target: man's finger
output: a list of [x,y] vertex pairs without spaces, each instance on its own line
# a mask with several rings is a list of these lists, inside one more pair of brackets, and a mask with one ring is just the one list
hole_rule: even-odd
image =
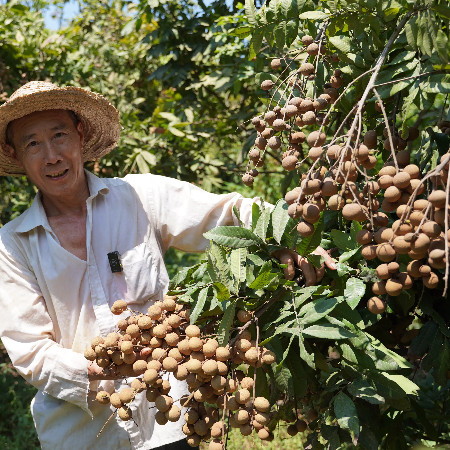
[[323,263],[320,268],[315,268],[316,276],[316,282],[320,282],[323,278],[325,274],[325,267]]
[[285,278],[288,280],[292,280],[294,278],[295,274],[295,268],[293,255],[291,251],[287,249],[286,250],[282,250],[275,252],[274,251],[274,256],[279,260],[281,264],[285,264],[288,266],[287,267],[283,269]]
[[306,286],[311,286],[315,284],[316,284],[317,278],[316,273],[314,269],[314,266],[305,259],[300,257],[300,262],[299,260],[298,264],[303,273],[305,278]]
[[321,247],[317,247],[312,253],[316,255],[323,256],[325,265],[330,269],[335,270],[337,269],[336,265],[333,259],[328,252]]

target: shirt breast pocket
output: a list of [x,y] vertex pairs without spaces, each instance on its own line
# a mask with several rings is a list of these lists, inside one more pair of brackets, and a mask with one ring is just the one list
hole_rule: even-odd
[[114,275],[115,286],[117,291],[117,298],[121,298],[125,300],[129,303],[141,304],[160,295],[162,289],[161,270],[159,259],[153,256],[145,242],[120,255],[123,271]]

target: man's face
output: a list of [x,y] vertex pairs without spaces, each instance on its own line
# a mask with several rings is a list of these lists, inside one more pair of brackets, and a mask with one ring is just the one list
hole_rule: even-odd
[[44,196],[63,198],[76,192],[85,181],[82,158],[83,132],[81,122],[76,127],[68,112],[64,110],[50,110],[35,112],[19,119],[15,120],[10,124],[14,149],[10,146],[10,154],[24,170],[29,179],[40,189]]

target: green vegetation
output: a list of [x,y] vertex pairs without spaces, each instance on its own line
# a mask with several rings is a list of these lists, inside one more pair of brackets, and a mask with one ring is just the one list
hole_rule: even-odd
[[[356,144],[372,129],[379,138],[370,148],[373,165],[353,170],[361,193],[369,180],[375,180],[385,161],[403,169],[408,163],[418,165],[422,177],[440,167],[420,198],[426,199],[433,190],[448,191],[448,171],[439,172],[449,149],[448,96],[450,91],[449,36],[450,9],[444,0],[363,0],[347,1],[277,0],[236,2],[181,0],[176,2],[162,1],[80,0],[81,13],[57,33],[45,28],[41,11],[50,1],[21,2],[16,0],[0,2],[0,100],[4,100],[23,83],[37,79],[78,86],[102,93],[120,110],[123,131],[119,146],[102,160],[85,164],[96,175],[121,177],[129,173],[156,173],[185,180],[217,193],[237,191],[248,197],[259,196],[274,204],[302,182],[302,174],[311,178],[321,164],[336,181],[345,164],[334,163],[328,151],[331,143],[351,145],[355,156]],[[450,311],[448,297],[441,297],[448,282],[447,266],[433,268],[439,283],[432,290],[417,277],[410,288],[397,295],[380,294],[386,312],[371,314],[366,307],[380,261],[366,258],[356,234],[368,225],[338,211],[324,210],[315,220],[311,237],[297,233],[286,203],[280,200],[273,215],[254,211],[254,223],[246,241],[229,230],[215,230],[207,236],[213,241],[208,255],[183,255],[171,249],[165,257],[174,287],[193,308],[195,320],[206,324],[213,310],[222,340],[236,337],[235,308],[257,311],[275,294],[284,297],[260,316],[261,338],[277,356],[277,365],[257,376],[268,383],[258,387],[274,401],[284,398],[285,415],[294,402],[302,412],[317,411],[320,418],[309,421],[307,433],[287,439],[284,421],[272,442],[263,445],[232,430],[228,448],[300,448],[303,442],[315,448],[444,448],[450,444]],[[313,158],[308,145],[290,146],[290,129],[280,128],[281,149],[263,145],[260,153],[264,163],[250,188],[242,185],[241,176],[254,168],[247,156],[259,134],[252,121],[297,96],[313,98],[338,93],[340,101],[316,108],[314,122],[306,125],[294,117],[288,122],[292,130],[310,133],[323,125],[326,135],[325,151]],[[15,449],[39,447],[28,407],[34,391],[13,371],[3,350],[0,354],[0,386],[5,406],[0,413],[0,446]],[[321,261],[310,253],[319,243],[339,261],[337,272],[328,271],[320,287],[310,292],[300,277],[290,283],[282,277],[282,267],[270,256],[275,247],[289,246],[317,265]],[[8,222],[28,207],[36,191],[24,178],[0,178],[0,225]],[[388,212],[383,191],[372,193],[388,216],[388,230],[397,218],[395,211],[407,199]],[[308,35],[326,51],[317,57],[301,40]],[[296,313],[315,332],[309,335],[296,329]],[[297,75],[304,61],[313,62],[313,77]],[[400,272],[405,272],[409,261],[406,254],[397,258]],[[269,80],[276,85],[272,90],[263,90],[260,83]],[[285,295],[289,294],[299,304],[292,309]],[[296,168],[286,172],[288,155]],[[200,271],[179,270],[196,264]],[[347,179],[337,182],[345,190]],[[441,226],[447,235],[448,223]],[[245,276],[235,277],[244,268]],[[348,190],[346,200],[354,200]]]

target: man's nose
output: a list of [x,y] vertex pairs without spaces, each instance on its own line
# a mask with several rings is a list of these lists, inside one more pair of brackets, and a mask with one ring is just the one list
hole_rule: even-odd
[[51,141],[47,141],[46,143],[45,141],[45,163],[48,164],[54,164],[62,160],[60,152],[57,147]]

